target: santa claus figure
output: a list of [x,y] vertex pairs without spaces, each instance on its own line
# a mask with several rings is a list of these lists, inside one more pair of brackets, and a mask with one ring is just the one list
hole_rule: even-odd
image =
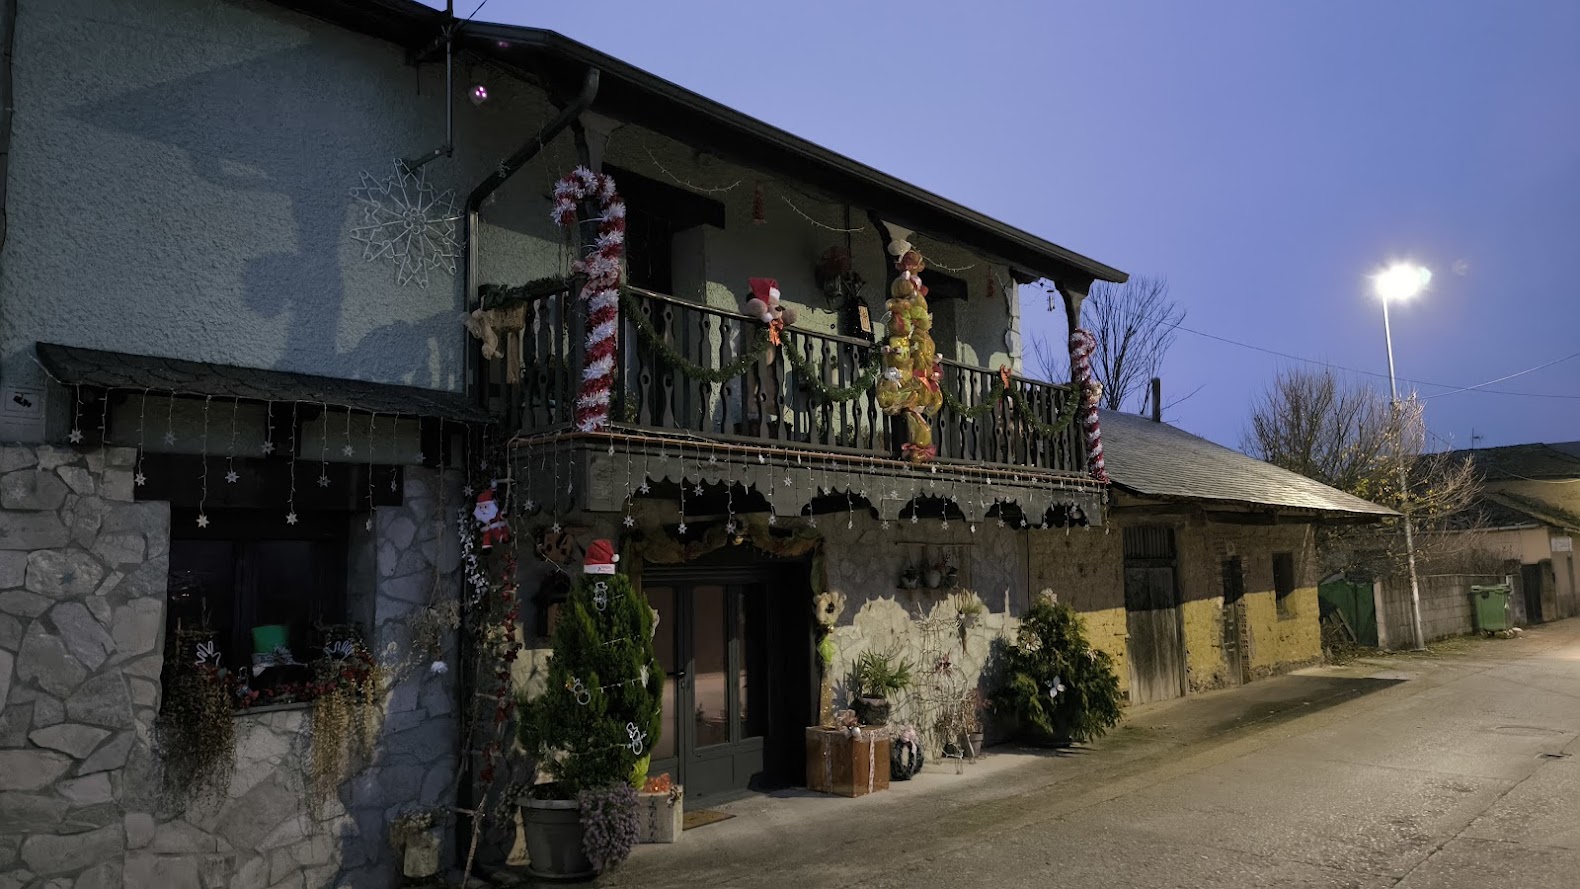
[[509,542],[510,534],[508,522],[502,517],[492,489],[485,489],[477,497],[473,512],[474,518],[478,523],[481,534],[481,551],[490,552],[494,545]]

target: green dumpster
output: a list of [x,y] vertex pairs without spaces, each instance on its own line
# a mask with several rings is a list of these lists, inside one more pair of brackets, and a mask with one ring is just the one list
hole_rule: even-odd
[[1510,589],[1508,585],[1494,585],[1484,586],[1476,585],[1469,588],[1478,631],[1486,632],[1509,630],[1508,607]]

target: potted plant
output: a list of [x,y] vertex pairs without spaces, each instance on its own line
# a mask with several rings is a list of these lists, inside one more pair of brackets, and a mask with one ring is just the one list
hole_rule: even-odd
[[945,562],[941,562],[927,566],[923,574],[923,582],[928,589],[935,590],[942,588],[944,575]]
[[403,874],[408,878],[419,879],[433,876],[438,872],[440,865],[440,837],[436,829],[435,810],[411,807],[403,811],[392,820],[389,830],[389,838],[392,846],[402,857]]
[[624,576],[614,573],[615,554],[608,540],[596,540],[587,548],[583,573],[576,578],[556,624],[544,692],[521,704],[520,740],[548,780],[533,787],[521,802],[530,874],[541,879],[585,878],[622,862],[636,839],[636,788],[645,782],[649,752],[659,737],[663,675],[655,659],[653,612]]
[[941,573],[941,589],[954,589],[958,584],[959,569],[953,557],[946,553],[940,561],[938,568]]
[[962,591],[953,597],[956,614],[956,623],[962,651],[966,650],[967,638],[970,630],[976,626],[980,618],[986,611],[984,603],[972,593],[968,591]]
[[909,686],[911,665],[894,651],[881,652],[869,650],[859,655],[850,674],[851,706],[863,723],[869,725],[882,725],[887,723],[890,710],[888,696]]
[[1072,607],[1048,595],[1034,602],[1022,623],[1015,642],[1004,649],[1003,684],[991,695],[995,709],[1014,715],[1030,740],[1058,744],[1087,741],[1099,737],[1119,723],[1121,701],[1117,676],[1108,653],[1091,647],[1085,638],[1081,619]]

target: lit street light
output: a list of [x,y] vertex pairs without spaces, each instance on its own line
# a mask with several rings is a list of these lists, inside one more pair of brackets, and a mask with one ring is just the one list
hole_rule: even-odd
[[1399,438],[1399,471],[1408,569],[1411,588],[1411,610],[1416,650],[1426,650],[1421,619],[1419,585],[1413,541],[1413,524],[1409,502],[1408,473],[1403,456],[1403,431],[1399,422],[1399,402],[1391,337],[1389,303],[1396,300],[1407,300],[1419,294],[1431,281],[1431,272],[1424,267],[1405,263],[1396,263],[1373,278],[1374,290],[1382,302],[1389,375],[1392,413]]

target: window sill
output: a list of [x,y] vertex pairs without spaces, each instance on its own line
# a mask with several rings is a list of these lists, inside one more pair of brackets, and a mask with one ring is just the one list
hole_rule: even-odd
[[232,710],[232,718],[240,718],[252,715],[259,715],[277,712],[283,712],[305,710],[312,707],[313,701],[301,701],[292,703],[261,705],[242,709]]

